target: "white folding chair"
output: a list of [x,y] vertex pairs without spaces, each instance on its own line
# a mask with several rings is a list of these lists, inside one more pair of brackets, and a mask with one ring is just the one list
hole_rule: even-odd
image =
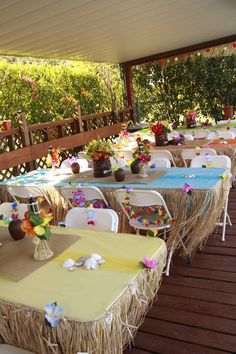
[[[133,207],[139,207],[143,208],[153,206],[160,208],[165,212],[168,218],[171,221],[166,223],[157,225],[146,225],[137,220],[140,218],[132,218],[128,212],[126,211],[125,204],[126,199],[127,195],[127,191],[124,189],[119,189],[114,192],[115,197],[129,221],[130,226],[134,228],[137,234],[139,234],[139,230],[157,230],[164,231],[164,238],[166,235],[166,230],[171,227],[171,223],[172,217],[161,194],[159,192],[151,190],[132,190],[130,194],[129,205]],[[170,268],[171,260],[173,253],[173,248],[171,248],[168,258],[166,270],[166,274],[168,277]],[[154,215],[150,213],[149,218],[156,221],[159,217],[156,212]],[[147,216],[144,209],[144,217],[146,220]],[[142,215],[142,210],[139,215],[143,216]]]
[[34,354],[34,353],[20,348],[12,345],[4,344],[0,344],[0,354]]
[[[192,161],[191,162],[191,167],[199,167],[208,166],[208,164],[210,168],[224,168],[226,169],[228,173],[230,173],[231,167],[231,160],[228,156],[222,155],[219,155],[215,156],[211,156],[211,160],[209,163],[204,156],[200,156],[194,157]],[[223,227],[222,234],[222,241],[225,241],[225,236],[226,224],[232,225],[229,215],[227,211],[228,205],[228,194],[223,208],[223,221],[221,222],[217,222],[216,225],[221,226]]]
[[231,131],[227,130],[220,130],[218,131],[217,132],[217,136],[218,138],[229,139],[235,139],[235,133]]
[[207,139],[210,139],[208,140],[212,139],[216,139],[217,138],[217,134],[215,132],[211,132],[207,135]]
[[50,202],[42,189],[38,186],[34,186],[16,185],[9,185],[11,186],[7,186],[7,190],[12,197],[13,197],[16,202],[17,200],[17,198],[29,199],[31,197],[44,197],[50,206]]
[[[76,207],[69,210],[67,214],[65,219],[65,223],[66,227],[75,227],[84,229],[101,230],[109,232],[113,232],[116,233],[118,229],[119,220],[118,215],[114,210],[110,209],[93,209]],[[88,213],[93,212],[93,223],[88,223],[88,217],[90,217]]]
[[171,168],[171,163],[169,159],[165,158],[154,158],[152,159],[151,159],[149,163],[150,165],[154,165],[155,163],[156,167],[165,168]]
[[[82,193],[83,197],[86,201],[97,200],[102,200],[107,207],[108,207],[108,203],[100,189],[96,187],[92,186],[78,186],[78,189],[80,189]],[[62,195],[67,201],[70,207],[74,207],[72,203],[71,202],[73,199],[73,192],[77,191],[76,190],[76,188],[70,187],[71,186],[61,187],[60,191]]]
[[[3,219],[10,216],[12,211],[12,203],[10,202],[5,202],[1,204],[0,205],[0,215],[3,215]],[[19,220],[20,219],[23,219],[24,217],[25,212],[28,211],[27,204],[23,203],[17,203],[17,207],[18,211],[17,211]]]
[[194,140],[194,136],[191,134],[184,134],[184,136],[185,140],[192,141]]
[[149,152],[151,156],[151,160],[155,158],[167,158],[172,163],[174,167],[176,167],[175,162],[171,153],[167,150],[160,150],[154,149],[156,150],[150,150]]
[[209,130],[197,130],[199,131],[194,131],[193,136],[194,134],[194,139],[202,139],[207,138],[207,137],[210,132]]
[[[181,156],[184,162],[185,167],[188,167],[188,162],[192,160],[195,156],[196,158],[196,150],[194,149],[183,149],[181,152]],[[209,148],[201,148],[199,152],[201,157],[201,155],[205,155],[204,156],[207,154],[212,156],[217,154],[216,150]]]

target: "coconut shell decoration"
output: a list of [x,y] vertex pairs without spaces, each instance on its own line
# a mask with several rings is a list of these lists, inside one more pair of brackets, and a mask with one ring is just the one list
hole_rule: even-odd
[[24,238],[26,234],[25,233],[21,228],[22,220],[18,219],[19,220],[13,220],[9,223],[8,228],[8,230],[12,238],[17,241],[22,239]]
[[135,174],[139,174],[140,170],[140,161],[141,160],[137,159],[133,161],[130,166],[131,170],[132,173]]
[[80,170],[80,166],[79,163],[75,162],[71,164],[71,169],[74,174],[79,174]]
[[121,182],[124,181],[125,177],[125,170],[121,168],[118,168],[118,169],[114,171],[114,175],[115,179],[117,182]]

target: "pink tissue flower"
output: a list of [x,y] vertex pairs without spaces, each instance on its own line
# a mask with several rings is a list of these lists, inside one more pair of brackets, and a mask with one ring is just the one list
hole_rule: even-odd
[[157,267],[158,265],[158,263],[156,259],[152,259],[147,256],[144,256],[143,258],[143,262],[145,267],[148,268],[152,269]]
[[192,187],[192,185],[190,184],[185,183],[182,189],[182,192],[187,193],[191,191]]

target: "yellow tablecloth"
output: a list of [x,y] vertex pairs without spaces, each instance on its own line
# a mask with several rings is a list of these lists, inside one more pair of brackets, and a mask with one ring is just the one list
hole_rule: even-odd
[[[86,351],[90,345],[97,347],[94,353],[111,353],[109,348],[115,345],[113,353],[121,353],[123,347],[131,338],[126,316],[133,326],[139,324],[158,288],[166,256],[166,245],[161,239],[147,238],[135,235],[114,234],[77,229],[78,234],[81,238],[58,257],[31,274],[19,282],[15,282],[6,277],[0,276],[0,283],[1,313],[9,317],[17,308],[18,314],[13,325],[10,319],[0,322],[0,332],[6,342],[24,347],[37,353],[52,353],[41,337],[46,336],[42,310],[46,303],[56,302],[64,308],[65,317],[71,320],[73,335],[79,338],[84,335],[88,343],[73,342],[70,349],[63,351],[58,347],[56,353],[76,353],[76,351]],[[107,261],[97,270],[90,270],[78,269],[72,272],[62,268],[62,262],[69,257],[76,259],[82,255],[88,255],[92,253],[99,253]],[[155,270],[143,269],[140,264],[144,255],[155,257],[159,260],[159,268]],[[61,331],[57,330],[47,329],[48,334],[53,333],[54,341],[61,346],[62,338],[71,335],[70,330]],[[32,315],[35,321],[35,328],[29,328],[29,324],[25,324],[26,318],[32,316],[28,309],[36,309]],[[57,232],[75,233],[75,229],[55,228]],[[110,343],[103,343],[105,332],[109,333]],[[38,337],[27,344],[29,333]],[[16,323],[22,335],[13,334]],[[118,346],[116,336],[121,341]],[[0,233],[4,230],[0,226]],[[108,318],[112,318],[110,325]],[[112,325],[114,326],[115,332],[113,332]]]

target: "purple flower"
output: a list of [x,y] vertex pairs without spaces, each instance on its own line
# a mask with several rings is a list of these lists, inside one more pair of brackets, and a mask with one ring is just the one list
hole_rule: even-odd
[[77,157],[73,156],[69,159],[69,164],[71,165],[76,162],[77,162]]
[[182,192],[187,193],[189,193],[191,191],[192,187],[192,185],[187,183],[185,183],[182,189]]
[[145,267],[148,268],[152,269],[157,267],[158,265],[158,261],[156,259],[152,259],[147,256],[144,256],[143,258],[143,262]]

